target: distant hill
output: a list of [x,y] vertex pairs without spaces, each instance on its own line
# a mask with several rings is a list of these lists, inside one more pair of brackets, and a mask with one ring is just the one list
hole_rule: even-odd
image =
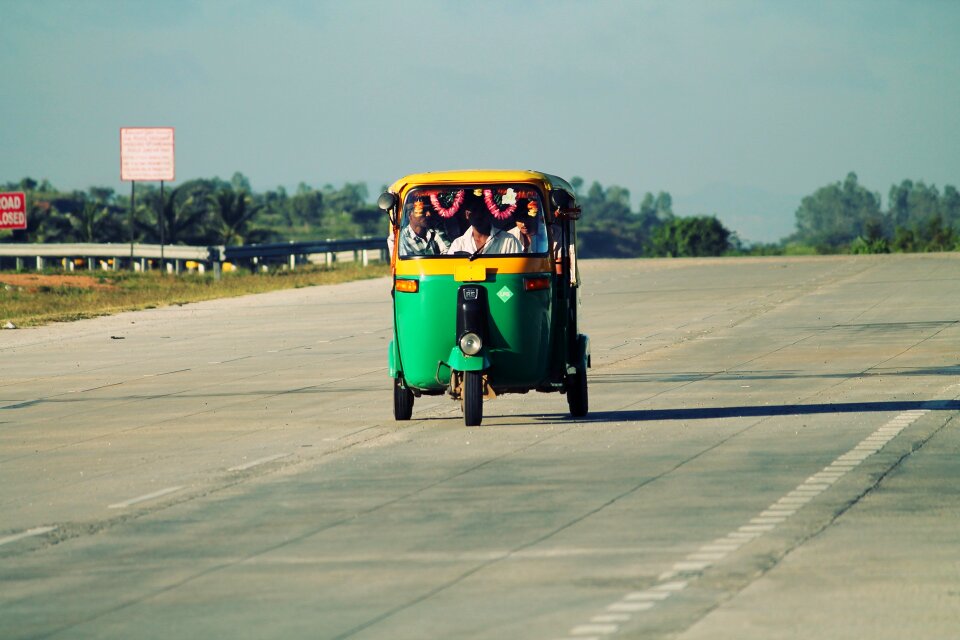
[[737,233],[743,242],[776,242],[793,233],[795,226],[795,213],[803,197],[768,192],[762,189],[724,184],[714,184],[687,195],[674,195],[673,206],[675,213],[681,216],[716,215],[727,228]]

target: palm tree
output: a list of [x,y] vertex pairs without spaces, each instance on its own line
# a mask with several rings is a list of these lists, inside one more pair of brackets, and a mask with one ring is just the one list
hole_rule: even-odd
[[100,203],[89,200],[85,200],[82,207],[79,211],[68,213],[69,222],[72,229],[72,235],[81,242],[92,243],[103,239],[103,229],[109,221],[110,215],[109,208]]
[[163,226],[165,242],[169,244],[193,241],[201,237],[201,223],[207,212],[203,198],[193,193],[187,193],[185,188],[189,185],[184,185],[173,190],[162,204],[161,213],[161,222]]
[[236,191],[230,188],[223,188],[208,197],[214,224],[212,231],[217,243],[225,245],[238,245],[254,239],[250,236],[260,235],[251,228],[250,223],[260,207],[254,205],[251,197],[244,190]]

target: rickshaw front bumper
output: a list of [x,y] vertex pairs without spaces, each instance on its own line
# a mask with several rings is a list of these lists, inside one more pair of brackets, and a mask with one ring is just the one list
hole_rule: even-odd
[[473,372],[483,371],[490,368],[490,360],[486,352],[471,356],[465,355],[457,345],[451,349],[447,362],[451,370],[464,372],[468,371]]

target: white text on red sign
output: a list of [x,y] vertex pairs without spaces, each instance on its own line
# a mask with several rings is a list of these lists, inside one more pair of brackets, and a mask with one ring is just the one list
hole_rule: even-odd
[[0,194],[0,229],[26,229],[26,198],[24,193],[20,192],[6,192]]

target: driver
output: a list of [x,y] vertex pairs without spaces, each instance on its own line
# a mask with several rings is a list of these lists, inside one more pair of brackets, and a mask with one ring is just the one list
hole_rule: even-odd
[[438,255],[444,253],[450,244],[441,230],[432,227],[430,223],[430,212],[425,207],[423,201],[417,199],[408,215],[408,223],[399,234],[400,241],[399,256],[418,255]]
[[519,240],[507,232],[493,227],[493,217],[482,198],[472,194],[464,202],[467,220],[470,224],[467,230],[459,237],[453,241],[446,253],[466,252],[472,255],[523,253],[523,247]]

